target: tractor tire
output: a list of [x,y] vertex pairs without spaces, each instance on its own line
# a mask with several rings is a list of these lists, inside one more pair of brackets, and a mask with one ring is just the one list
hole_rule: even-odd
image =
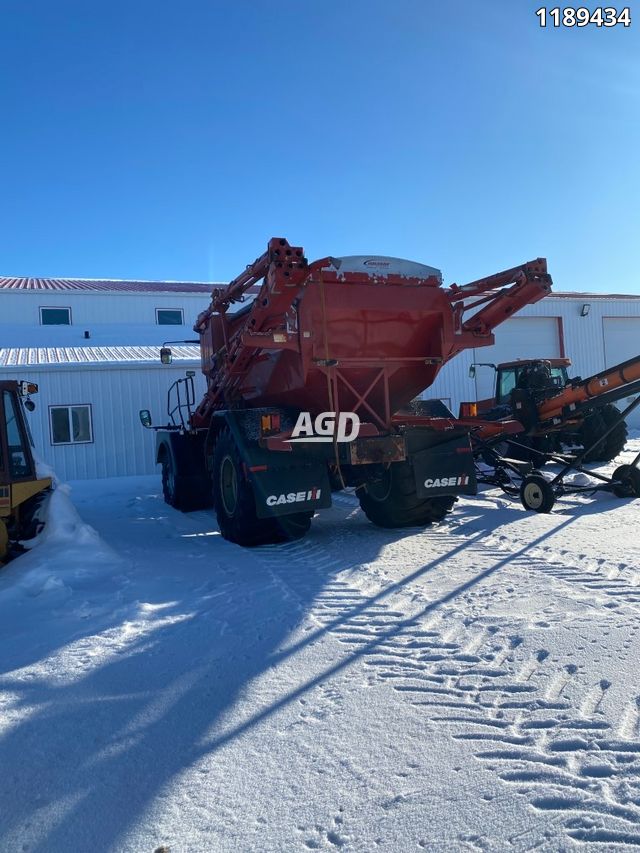
[[167,453],[162,460],[162,486],[164,501],[169,505],[181,511],[187,511],[191,509],[188,495],[180,482],[180,479],[175,470],[173,459]]
[[375,525],[383,528],[424,527],[443,519],[452,508],[457,499],[453,496],[440,496],[424,499],[417,496],[413,470],[407,462],[392,464],[382,480],[367,484],[358,490],[360,505],[367,518]]
[[170,454],[166,453],[162,459],[162,486],[164,501],[169,505],[180,511],[187,512],[208,508],[212,505],[208,475],[200,479],[194,477],[186,478],[180,476],[175,469],[175,464]]
[[18,538],[22,541],[27,541],[34,538],[44,529],[45,523],[45,510],[51,495],[51,488],[48,488],[30,498],[19,507],[19,523]]
[[553,508],[555,501],[555,496],[552,485],[539,473],[537,474],[530,474],[523,479],[520,490],[520,496],[521,502],[525,509],[541,513],[549,513]]
[[27,549],[23,544],[39,535],[45,526],[46,508],[52,492],[50,487],[29,498],[18,507],[16,514],[8,526],[5,519],[0,519],[0,564],[5,563],[24,553]]
[[244,547],[252,547],[300,539],[308,532],[313,512],[296,513],[291,515],[263,518],[257,517],[253,488],[251,482],[245,477],[240,453],[230,431],[224,428],[218,436],[213,455],[213,501],[220,532],[224,538]]
[[616,496],[621,498],[640,497],[640,470],[632,465],[622,465],[615,470],[612,480],[620,482],[613,486],[613,491]]
[[603,443],[605,456],[603,461],[612,461],[623,451],[628,439],[628,431],[626,422],[620,419],[620,411],[614,405],[607,405],[600,411],[604,422],[607,429],[615,424],[613,430],[607,437]]
[[614,406],[609,404],[595,411],[586,418],[580,430],[579,437],[581,443],[585,449],[591,447],[604,432],[615,423],[619,421],[610,434],[599,444],[584,457],[583,462],[605,462],[612,461],[623,450],[627,440],[627,427],[624,421],[619,420],[620,411]]
[[0,519],[0,566],[4,563],[9,553],[9,547],[10,541],[6,525],[3,519]]

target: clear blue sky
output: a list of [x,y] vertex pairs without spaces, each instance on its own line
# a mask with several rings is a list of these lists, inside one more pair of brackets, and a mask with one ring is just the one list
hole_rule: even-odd
[[640,292],[640,2],[631,2],[632,28],[541,30],[530,0],[205,0],[0,0],[0,123],[0,275],[228,280],[262,252],[269,236],[283,236],[304,246],[310,259],[330,254],[376,253],[406,257],[442,268],[447,282],[471,280],[540,255],[547,256],[557,290]]

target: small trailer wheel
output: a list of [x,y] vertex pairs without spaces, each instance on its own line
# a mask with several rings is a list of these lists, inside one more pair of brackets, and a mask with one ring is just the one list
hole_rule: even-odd
[[613,491],[616,496],[621,498],[640,497],[640,470],[634,466],[630,465],[621,465],[614,471],[612,481],[620,481],[613,485]]
[[520,499],[525,509],[542,513],[549,513],[553,507],[555,502],[555,496],[552,485],[542,476],[532,474],[525,477],[521,485],[520,492]]

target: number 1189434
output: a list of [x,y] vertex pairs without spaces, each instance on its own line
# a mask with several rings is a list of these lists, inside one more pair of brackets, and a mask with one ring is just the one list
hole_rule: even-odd
[[631,24],[631,16],[630,7],[625,7],[619,10],[613,7],[599,7],[592,10],[585,7],[556,7],[552,8],[542,7],[535,11],[541,27],[583,27],[591,25],[597,27],[611,27],[619,25],[628,28]]

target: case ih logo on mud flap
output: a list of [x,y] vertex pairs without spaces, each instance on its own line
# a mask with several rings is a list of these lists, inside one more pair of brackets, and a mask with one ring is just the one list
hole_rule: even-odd
[[316,501],[320,500],[321,494],[321,489],[314,487],[308,491],[291,492],[286,494],[275,495],[271,495],[266,498],[266,504],[271,507],[279,505],[297,503],[304,503],[308,501]]
[[440,488],[447,487],[463,487],[468,485],[470,480],[469,476],[464,475],[462,476],[455,476],[436,478],[429,478],[425,480],[424,485],[426,489]]
[[358,437],[360,426],[360,421],[357,414],[350,412],[342,412],[338,414],[334,412],[323,412],[317,415],[314,422],[309,412],[300,412],[290,439],[286,440],[290,443],[305,442],[324,442],[332,443],[334,440],[339,443],[352,441]]

